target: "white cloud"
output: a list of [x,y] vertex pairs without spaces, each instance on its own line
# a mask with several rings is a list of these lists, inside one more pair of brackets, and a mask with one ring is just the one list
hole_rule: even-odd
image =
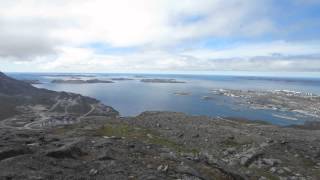
[[216,59],[237,58],[241,57],[244,58],[248,58],[258,56],[270,56],[274,54],[280,54],[292,56],[301,55],[320,54],[320,43],[316,41],[316,42],[295,42],[275,41],[271,41],[273,42],[257,43],[243,44],[239,44],[234,47],[220,50],[201,49],[195,50],[190,50],[183,53],[186,55],[193,56],[202,59],[208,59],[212,58]]
[[[77,44],[96,42],[103,42],[115,46],[122,46],[159,45],[176,43],[177,41],[208,36],[226,36],[244,30],[243,34],[249,34],[246,27],[250,27],[256,34],[262,33],[264,29],[268,30],[273,25],[265,19],[260,22],[259,13],[257,13],[258,4],[252,0],[245,1],[235,0],[228,1],[216,0],[182,0],[177,3],[167,0],[92,0],[50,1],[46,0],[42,1],[32,0],[12,0],[4,2],[0,8],[2,19],[16,22],[12,26],[2,23],[1,26],[13,31],[10,38],[15,39],[14,34],[18,40],[22,35],[26,35],[23,37],[45,34],[48,39],[52,38],[58,41],[63,41],[68,44],[72,43]],[[192,23],[184,22],[183,21],[194,16],[200,16],[204,18]],[[2,32],[0,33],[5,35],[9,32]]]
[[[182,0],[176,1],[166,0],[56,0],[0,0],[0,62],[20,62],[16,66],[29,62],[35,66],[28,71],[34,70],[49,71],[122,71],[150,71],[154,70],[165,71],[238,70],[248,70],[255,69],[258,65],[264,70],[291,70],[302,68],[309,70],[315,70],[319,62],[308,56],[319,53],[319,42],[311,42],[288,43],[284,41],[277,41],[266,43],[246,43],[220,50],[199,47],[186,51],[181,51],[180,45],[186,42],[196,42],[206,38],[248,37],[253,39],[266,33],[278,32],[269,13],[272,4],[267,0]],[[132,47],[138,49],[134,52],[123,54],[104,54],[98,53],[87,45],[98,42],[114,48]],[[300,55],[307,55],[299,61],[287,57],[296,57]],[[276,58],[272,54],[279,54],[284,55]],[[272,59],[272,62],[265,59]]]
[[[54,71],[56,68],[62,71],[95,72],[117,72],[140,71],[186,71],[231,71],[295,71],[320,71],[320,54],[317,54],[319,46],[314,43],[308,44],[293,44],[282,42],[271,42],[271,43],[248,45],[244,45],[231,49],[216,51],[201,50],[176,52],[174,53],[161,50],[149,50],[117,55],[96,54],[92,49],[80,48],[70,48],[66,47],[59,49],[60,54],[58,58],[49,62],[43,61],[39,61],[39,68],[45,71]],[[306,54],[296,52],[302,49]]]

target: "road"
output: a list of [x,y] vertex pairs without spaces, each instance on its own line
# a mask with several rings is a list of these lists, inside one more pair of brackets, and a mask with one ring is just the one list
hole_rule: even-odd
[[[36,114],[40,116],[37,121],[31,122],[28,123],[21,127],[13,126],[8,124],[8,122],[16,120],[18,118],[14,117],[8,118],[2,121],[0,121],[0,128],[5,128],[10,129],[14,128],[15,129],[22,129],[35,130],[39,130],[42,128],[34,128],[35,125],[40,125],[50,119],[49,115],[51,114],[52,116],[52,111],[59,105],[63,103],[64,100],[60,100],[58,96],[56,99],[57,102],[51,106],[48,110],[44,111],[38,111],[33,113]],[[90,106],[91,108],[89,111],[82,115],[77,118],[77,121],[79,121],[84,118],[91,114],[96,108],[95,105],[91,104]],[[69,100],[68,104],[65,107],[65,112],[62,114],[67,115],[68,113],[68,107],[69,107],[77,101],[74,100]]]

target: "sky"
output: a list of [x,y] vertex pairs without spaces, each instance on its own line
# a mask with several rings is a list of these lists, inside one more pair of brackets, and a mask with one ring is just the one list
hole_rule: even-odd
[[186,73],[219,72],[223,71],[232,72],[273,72],[282,73],[306,72],[315,73],[320,72],[320,0],[190,0],[41,0],[0,0],[0,71],[11,72],[105,72],[179,72]]

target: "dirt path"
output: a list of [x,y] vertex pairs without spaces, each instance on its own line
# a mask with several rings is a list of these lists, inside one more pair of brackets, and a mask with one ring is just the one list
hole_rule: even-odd
[[32,128],[32,125],[36,124],[40,124],[48,120],[49,119],[43,112],[39,114],[41,116],[40,120],[34,122],[28,123],[23,126],[23,129],[34,129],[36,128]]
[[[18,119],[14,118],[16,117],[12,117],[4,120],[0,122],[0,128],[16,129],[39,130],[40,130],[43,122],[44,123],[47,122],[50,118],[50,117],[57,106],[58,106],[65,102],[64,101],[63,99],[59,99],[59,97],[56,97],[56,103],[52,105],[49,109],[44,111],[39,109],[34,108],[33,110],[34,112],[33,113],[38,115],[37,120],[32,122],[29,122],[25,124],[21,127],[16,126],[12,125],[9,124],[10,120],[11,122]],[[93,112],[96,108],[95,106],[91,104],[90,106],[91,108],[89,111],[82,115],[77,118],[76,121],[80,121],[84,118],[86,117]],[[68,108],[74,104],[76,103],[76,99],[70,99],[69,98],[68,103],[64,108],[64,110],[65,112],[61,114],[68,115]],[[38,128],[34,126],[39,126],[39,128]]]
[[10,126],[6,124],[6,122],[11,121],[15,118],[7,118],[7,119],[0,121],[0,128],[6,128],[10,129],[17,128],[17,127]]
[[81,119],[86,117],[87,116],[95,110],[95,106],[94,105],[90,105],[91,107],[91,109],[86,113],[79,117],[78,120],[82,120]]
[[52,111],[63,101],[59,99],[59,96],[55,98],[57,101],[54,105],[52,105],[50,109],[47,111],[50,112]]
[[[49,119],[48,116],[45,115],[47,114],[41,113],[40,112],[41,120],[29,123],[25,125],[24,125],[22,129],[37,130],[39,129],[33,128],[32,127],[33,125],[40,124],[45,122]],[[94,105],[90,105],[91,107],[91,109],[86,113],[77,118],[77,121],[80,121],[81,119],[86,117],[95,110],[95,106]],[[68,107],[67,105],[66,108]]]

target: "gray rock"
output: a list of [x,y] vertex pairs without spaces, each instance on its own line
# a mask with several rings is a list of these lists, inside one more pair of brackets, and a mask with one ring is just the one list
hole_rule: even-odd
[[246,165],[249,160],[249,158],[247,157],[241,157],[240,162],[241,165]]
[[240,162],[241,165],[245,166],[249,166],[251,164],[263,155],[262,153],[258,152],[254,152],[251,154],[246,154],[245,156],[241,157]]
[[284,174],[286,172],[282,169],[278,169],[277,172],[279,174]]
[[239,163],[239,161],[235,160],[231,160],[228,164],[228,166],[237,166]]
[[160,157],[164,159],[173,160],[177,160],[177,157],[175,153],[171,152],[169,153],[160,153]]
[[72,144],[68,145],[66,145],[56,149],[51,150],[46,153],[47,156],[55,158],[70,158],[75,159],[81,156],[83,156],[87,154],[88,153],[83,152],[79,147],[75,146]]
[[283,167],[283,171],[284,170],[289,173],[293,172],[292,171],[291,169],[287,167]]
[[276,167],[271,167],[269,171],[272,173],[276,173],[277,169]]
[[232,147],[230,148],[228,148],[224,151],[223,152],[224,155],[234,154],[236,152],[236,148]]
[[268,146],[269,144],[265,142],[259,145],[261,146],[259,147],[263,148]]
[[32,151],[27,147],[18,147],[16,148],[11,148],[5,149],[0,151],[0,161],[5,159],[21,155],[26,154],[32,153]]
[[273,143],[275,141],[269,138],[265,141],[268,143]]
[[194,176],[184,175],[180,178],[182,179],[176,179],[179,180],[203,180],[199,178]]
[[92,176],[96,175],[98,172],[99,171],[95,169],[91,169],[89,172],[89,175]]
[[198,134],[194,135],[193,134],[192,138],[199,138],[201,136]]
[[163,172],[167,172],[169,167],[168,165],[161,165],[159,166],[158,166],[157,170]]
[[269,180],[265,177],[263,176],[258,179],[259,180]]
[[275,159],[268,159],[264,158],[263,160],[262,158],[262,162],[267,165],[269,166],[273,166],[277,165],[281,163],[281,160]]
[[200,174],[194,169],[188,166],[182,164],[178,166],[176,170],[178,172],[182,174],[190,175],[196,177],[200,177]]

